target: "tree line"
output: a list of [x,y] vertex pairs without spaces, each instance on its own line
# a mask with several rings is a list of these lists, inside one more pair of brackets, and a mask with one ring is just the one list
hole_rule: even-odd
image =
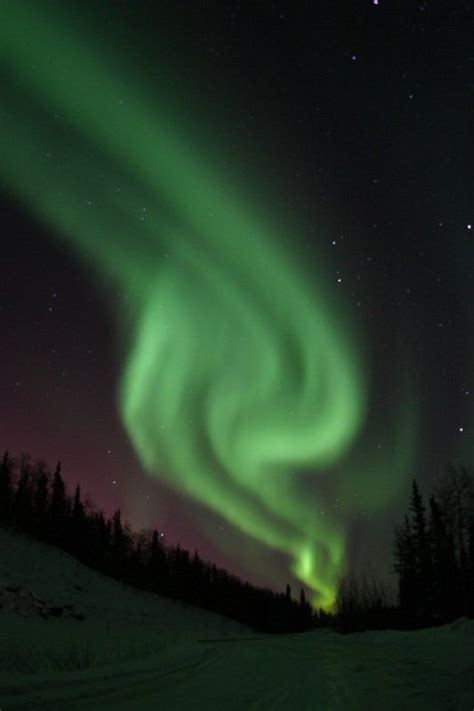
[[191,554],[180,546],[167,546],[158,530],[133,531],[123,520],[119,509],[110,517],[82,499],[80,485],[76,486],[73,496],[67,493],[60,462],[52,473],[43,461],[32,461],[28,455],[14,460],[6,451],[0,464],[0,526],[6,526],[63,549],[87,565],[128,585],[179,600],[229,617],[260,631],[275,633],[306,631],[318,626],[329,624],[344,632],[372,628],[414,628],[448,622],[461,616],[474,617],[474,475],[471,469],[450,467],[429,497],[427,507],[416,479],[412,480],[408,510],[402,521],[394,527],[393,568],[397,576],[396,594],[374,574],[358,576],[350,571],[340,577],[334,614],[313,610],[302,589],[296,601],[289,585],[280,593],[252,585],[202,559],[197,551]]
[[302,589],[298,600],[293,599],[289,584],[282,593],[254,586],[202,559],[196,551],[193,555],[179,546],[166,546],[158,530],[134,532],[128,524],[123,522],[120,509],[109,517],[89,503],[83,502],[80,485],[76,486],[73,496],[68,494],[59,462],[52,473],[44,462],[31,460],[28,455],[15,460],[6,451],[0,465],[0,526],[9,527],[45,542],[55,545],[87,565],[128,585],[175,599],[224,615],[260,631],[272,633],[308,631],[326,618],[318,615],[309,604]]
[[393,545],[393,569],[397,576],[396,595],[373,574],[358,576],[351,572],[342,576],[339,582],[336,605],[336,618],[339,629],[350,631],[371,628],[399,628],[410,629],[446,623],[463,616],[474,617],[474,476],[472,470],[465,467],[456,468],[451,466],[439,482],[435,485],[426,505],[417,480],[412,480],[407,513],[394,528]]
[[395,527],[394,546],[395,569],[398,575],[398,595],[400,609],[407,619],[424,623],[428,621],[448,621],[461,616],[474,617],[474,479],[472,471],[464,467],[458,468],[450,467],[442,481],[436,486],[426,506],[416,480],[412,480],[412,486],[409,509],[402,523]]

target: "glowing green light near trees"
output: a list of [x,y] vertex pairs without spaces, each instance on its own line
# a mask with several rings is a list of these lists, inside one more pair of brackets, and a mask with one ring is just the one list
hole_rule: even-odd
[[[340,491],[340,514],[357,510],[348,482],[358,474],[347,467],[343,478],[330,469],[348,455],[366,415],[366,388],[354,342],[317,274],[312,283],[299,263],[297,247],[291,252],[278,235],[258,218],[258,206],[248,207],[224,185],[232,184],[189,148],[193,138],[178,133],[179,117],[167,113],[135,78],[132,87],[89,35],[78,37],[43,5],[17,2],[0,6],[0,29],[6,79],[1,93],[8,109],[1,117],[2,177],[40,218],[48,222],[88,260],[103,277],[118,284],[124,301],[117,305],[117,315],[126,330],[128,349],[120,391],[120,407],[124,425],[146,469],[185,494],[204,503],[249,536],[289,556],[293,572],[314,591],[314,603],[328,608],[332,602],[345,548],[344,522],[336,510],[321,512],[316,504],[318,478],[333,477],[334,491]],[[367,470],[364,482],[373,508],[391,499],[399,487],[391,469],[389,494],[377,484],[381,474]],[[315,480],[315,497],[302,493],[297,484],[304,475]],[[412,448],[406,436],[404,431],[403,456]]]

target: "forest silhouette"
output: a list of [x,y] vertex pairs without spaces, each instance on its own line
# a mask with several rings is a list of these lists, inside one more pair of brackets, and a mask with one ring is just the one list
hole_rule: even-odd
[[167,546],[158,530],[133,531],[117,510],[110,518],[88,501],[82,499],[80,485],[76,486],[73,496],[68,494],[59,462],[52,473],[42,460],[33,461],[28,454],[14,459],[6,451],[0,465],[0,525],[61,548],[85,564],[128,585],[174,599],[224,615],[262,632],[275,633],[301,632],[330,624],[343,632],[371,629],[412,629],[446,623],[462,616],[474,617],[474,477],[471,469],[450,467],[429,496],[428,512],[417,482],[413,478],[408,510],[402,522],[394,526],[392,557],[398,584],[396,595],[374,574],[357,576],[352,570],[340,576],[334,612],[329,613],[311,608],[303,588],[295,601],[289,583],[282,593],[255,586],[202,559],[197,551],[192,554],[179,545]]

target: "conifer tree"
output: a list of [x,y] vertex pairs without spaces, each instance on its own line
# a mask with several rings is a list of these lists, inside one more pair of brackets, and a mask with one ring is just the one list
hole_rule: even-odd
[[469,567],[468,538],[469,522],[473,514],[474,506],[474,479],[472,471],[464,467],[458,468],[451,466],[436,489],[436,497],[439,502],[446,524],[447,530],[452,538],[454,546],[458,572],[458,579],[452,581],[453,587],[457,587],[456,595],[458,603],[455,615],[467,615],[470,607],[470,599],[472,595],[469,582]]
[[150,548],[149,564],[150,574],[150,579],[153,587],[157,589],[163,589],[163,585],[162,578],[165,572],[165,567],[166,561],[165,552],[160,540],[159,532],[155,529],[153,532]]
[[70,522],[70,531],[71,543],[73,550],[85,552],[87,537],[88,539],[86,522],[85,509],[81,499],[81,490],[79,485],[77,485],[75,491],[72,507]]
[[8,451],[5,451],[0,467],[0,525],[3,523],[9,523],[11,519],[13,496],[13,485],[12,481],[13,463],[10,457]]
[[38,473],[33,496],[33,507],[35,523],[41,535],[46,535],[46,521],[49,502],[49,482],[47,472],[41,469]]
[[54,472],[50,510],[50,534],[53,540],[61,545],[64,543],[64,538],[66,526],[67,510],[66,490],[64,481],[61,474],[61,464],[59,461]]
[[431,551],[433,577],[432,575],[433,587],[432,597],[433,601],[433,612],[442,618],[449,618],[455,607],[454,593],[457,587],[456,582],[459,576],[456,560],[454,546],[451,535],[448,531],[441,509],[435,497],[431,496],[429,501],[430,511],[428,534]]
[[409,517],[405,516],[403,524],[395,527],[394,560],[395,558],[394,568],[399,577],[398,596],[399,604],[400,608],[405,615],[410,618],[414,615],[416,608],[416,564],[414,538],[411,523]]
[[78,522],[82,521],[84,517],[84,506],[81,500],[81,490],[79,485],[77,485],[75,491],[72,513],[74,520]]
[[31,473],[31,469],[29,456],[23,455],[20,467],[20,477],[13,498],[13,520],[16,525],[26,531],[31,531],[32,527],[32,515],[33,513],[32,506]]
[[415,566],[415,581],[417,604],[417,609],[419,614],[429,614],[431,610],[432,570],[426,523],[425,510],[421,494],[415,479],[412,479],[412,491],[410,505],[410,510],[412,513],[412,525]]

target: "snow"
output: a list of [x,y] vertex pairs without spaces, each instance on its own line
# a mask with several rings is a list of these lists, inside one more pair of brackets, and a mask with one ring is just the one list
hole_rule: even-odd
[[[0,709],[6,711],[10,709],[173,710],[241,709],[266,710],[356,710],[472,710],[474,703],[474,621],[462,619],[443,627],[410,632],[368,632],[343,636],[326,629],[298,635],[273,636],[258,634],[230,620],[165,598],[131,589],[87,568],[58,550],[0,530],[0,604]],[[83,621],[69,614],[59,618],[49,615],[48,609],[66,606],[85,617]]]

